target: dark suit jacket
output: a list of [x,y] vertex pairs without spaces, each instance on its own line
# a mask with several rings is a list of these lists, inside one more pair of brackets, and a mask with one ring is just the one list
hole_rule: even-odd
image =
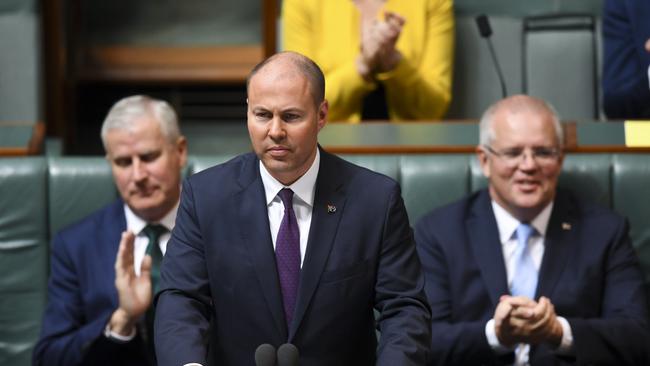
[[[571,357],[558,357],[547,345],[531,346],[531,365],[579,364],[646,365],[646,336],[647,316],[642,274],[628,236],[628,226],[625,219],[607,210],[580,202],[566,192],[558,191],[545,238],[545,250],[540,270],[536,297],[545,296],[551,300],[558,315],[566,318],[572,330],[575,354]],[[432,308],[433,364],[448,365],[465,365],[500,364],[509,357],[498,358],[490,348],[485,335],[486,322],[492,317],[501,295],[509,293],[505,267],[497,225],[487,190],[482,190],[448,206],[436,210],[422,218],[416,226],[416,241],[426,280],[426,293]]]
[[604,110],[609,118],[650,118],[650,88],[648,78],[648,67],[650,63],[650,55],[643,46],[650,35],[650,0],[605,0],[603,16],[603,42],[604,46],[603,59],[604,63],[603,76],[603,88]]
[[[254,366],[254,351],[261,344],[268,343],[276,347],[289,341],[299,348],[301,366],[328,365],[423,365],[430,342],[430,313],[423,290],[424,283],[407,216],[397,183],[386,177],[356,166],[322,151],[310,230],[307,248],[302,268],[297,302],[292,325],[286,325],[268,220],[264,189],[259,172],[259,159],[249,153],[190,177],[184,184],[177,220],[161,270],[161,291],[157,299],[155,331],[156,351],[159,364],[176,366],[191,362],[206,364],[206,337],[212,341],[213,365]],[[378,326],[382,334],[377,350],[373,305],[379,312]],[[335,213],[328,209],[328,205],[336,207]],[[210,319],[215,326],[209,329]]]
[[86,218],[80,222],[61,231],[53,241],[51,260],[51,271],[48,288],[48,302],[43,320],[41,335],[34,351],[33,365],[69,366],[82,365],[150,365],[149,358],[154,355],[147,354],[146,347],[139,334],[130,342],[120,344],[106,338],[103,333],[112,313],[118,306],[118,297],[115,285],[115,274],[114,265],[122,232],[127,228],[122,201],[118,200]]

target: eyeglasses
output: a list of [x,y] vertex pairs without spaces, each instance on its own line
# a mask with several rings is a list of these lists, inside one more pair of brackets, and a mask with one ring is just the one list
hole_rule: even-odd
[[[509,166],[513,167],[519,165],[524,159],[526,149],[522,148],[511,148],[498,151],[487,145],[482,146],[491,154],[500,158]],[[530,148],[532,158],[538,165],[549,165],[557,162],[557,159],[560,155],[561,151],[556,148],[540,147]]]

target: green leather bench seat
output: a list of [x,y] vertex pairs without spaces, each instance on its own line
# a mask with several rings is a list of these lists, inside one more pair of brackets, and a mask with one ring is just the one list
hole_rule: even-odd
[[46,297],[45,289],[48,270],[48,248],[47,209],[48,205],[46,161],[41,158],[27,158],[19,159],[0,159],[0,365],[30,365],[31,349],[40,329],[40,320]]
[[[107,161],[102,157],[0,158],[0,364],[29,365],[32,347],[38,335],[46,293],[46,279],[48,272],[49,242],[56,232],[118,197]],[[566,157],[563,173],[560,178],[560,186],[571,189],[580,196],[611,208],[629,218],[633,243],[640,256],[646,279],[650,284],[650,166],[650,154],[572,154]],[[401,184],[403,197],[412,224],[432,208],[451,202],[474,190],[487,185],[474,154],[459,154],[393,155],[345,155],[345,159],[392,177]],[[211,155],[207,156],[190,156],[185,174],[192,174],[230,159],[232,155]]]

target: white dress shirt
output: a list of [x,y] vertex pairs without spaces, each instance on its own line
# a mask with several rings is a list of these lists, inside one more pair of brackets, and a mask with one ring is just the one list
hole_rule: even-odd
[[[140,276],[140,268],[145,255],[148,244],[148,239],[143,230],[150,223],[137,216],[125,203],[124,209],[127,226],[127,230],[132,232],[136,235],[134,242],[134,263],[136,275]],[[169,230],[160,236],[158,243],[162,254],[164,255],[166,251],[167,243],[171,237],[171,232],[174,226],[179,203],[177,202],[176,206],[158,222],[150,224],[160,224]]]
[[289,186],[285,186],[272,176],[261,162],[259,165],[260,173],[265,192],[268,215],[273,248],[275,249],[277,237],[284,214],[284,206],[278,194],[284,188],[289,188],[294,192],[293,199],[293,208],[299,228],[300,249],[301,267],[303,262],[306,251],[308,237],[311,223],[316,181],[319,169],[320,161],[320,154],[317,148],[316,156],[311,166],[304,175]]
[[[493,200],[492,207],[497,223],[504,261],[506,269],[508,289],[511,287],[515,270],[516,264],[515,252],[518,244],[516,233],[516,229],[521,223],[502,207]],[[544,242],[554,202],[550,202],[529,224],[534,227],[536,232],[530,239],[528,244],[531,256],[536,269],[539,272],[545,248]],[[514,365],[519,366],[529,365],[529,355],[530,345],[526,344],[519,344],[515,346],[514,350],[506,347],[501,344],[497,338],[493,318],[486,323],[485,331],[488,342],[495,351],[500,353],[515,352],[515,360]],[[571,329],[568,322],[565,318],[558,316],[557,318],[562,326],[563,330],[562,340],[558,349],[559,352],[566,352],[570,351],[573,341]]]
[[[131,231],[135,234],[134,245],[134,267],[136,275],[139,276],[142,263],[149,243],[146,235],[142,230],[150,223],[137,216],[125,203],[124,209],[127,231]],[[171,231],[174,226],[179,203],[177,202],[176,206],[156,224],[160,224],[169,230],[160,236],[158,244],[163,255],[165,255],[167,244],[171,236]],[[110,323],[106,325],[105,335],[110,338],[119,342],[127,342],[133,339],[136,334],[135,328],[131,334],[124,336],[110,330]]]

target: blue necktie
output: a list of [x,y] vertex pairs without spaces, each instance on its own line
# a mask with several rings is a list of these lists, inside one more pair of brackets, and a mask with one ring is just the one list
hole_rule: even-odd
[[283,299],[283,303],[287,325],[290,326],[292,321],[297,297],[300,273],[300,237],[298,223],[292,205],[293,191],[284,187],[278,194],[283,202],[284,208],[284,216],[281,223],[277,237],[276,244],[276,262]]
[[515,269],[510,291],[513,296],[525,296],[534,300],[538,279],[538,272],[534,264],[528,243],[530,238],[535,230],[531,225],[523,223],[518,226],[516,231],[518,243],[515,253]]

